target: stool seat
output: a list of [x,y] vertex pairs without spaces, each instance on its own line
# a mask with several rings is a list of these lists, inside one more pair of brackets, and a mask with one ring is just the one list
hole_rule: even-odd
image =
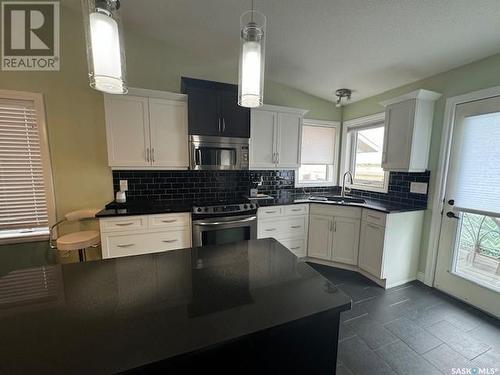
[[66,251],[75,250],[85,249],[89,247],[98,245],[100,242],[100,231],[80,231],[64,235],[58,238],[56,243],[58,250]]

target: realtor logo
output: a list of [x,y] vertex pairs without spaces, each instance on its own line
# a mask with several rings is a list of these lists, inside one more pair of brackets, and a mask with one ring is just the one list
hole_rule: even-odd
[[60,64],[59,31],[60,33],[59,1],[2,1],[2,57],[1,66],[2,70],[11,71],[50,71],[59,70]]

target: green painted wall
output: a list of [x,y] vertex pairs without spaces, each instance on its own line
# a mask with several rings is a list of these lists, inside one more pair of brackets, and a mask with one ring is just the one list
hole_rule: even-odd
[[[55,191],[57,216],[62,217],[66,212],[85,207],[102,207],[113,198],[111,171],[107,164],[104,111],[102,94],[89,88],[87,80],[87,67],[82,19],[81,14],[63,6],[61,10],[61,70],[57,72],[8,72],[0,71],[0,89],[38,92],[44,95]],[[210,57],[197,56],[186,50],[181,50],[132,32],[125,32],[129,86],[179,92],[181,75],[232,82],[237,80],[237,54],[233,60],[221,65],[215,64]],[[270,104],[300,107],[311,110],[310,117],[333,120],[339,118],[334,106],[326,101],[274,82],[266,82],[265,101]],[[0,253],[13,249],[25,250],[26,246],[0,245]]]
[[[348,120],[376,113],[383,111],[383,107],[377,103],[420,88],[436,91],[443,95],[436,103],[434,117],[430,153],[429,168],[431,172],[430,190],[430,205],[435,190],[436,178],[444,117],[445,104],[447,98],[478,90],[500,85],[500,54],[476,62],[415,82],[351,104],[344,108],[344,119]],[[419,270],[424,272],[429,238],[432,210],[428,209],[425,214],[425,220],[422,238],[422,247],[420,259]]]

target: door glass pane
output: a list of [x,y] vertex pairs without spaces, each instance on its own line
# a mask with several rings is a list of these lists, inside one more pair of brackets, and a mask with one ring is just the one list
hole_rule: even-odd
[[353,162],[354,180],[355,184],[362,184],[379,186],[383,186],[385,174],[381,166],[382,160],[383,143],[384,135],[384,126],[372,128],[357,131],[355,138],[355,146],[353,158]]
[[460,222],[458,228],[455,256],[453,271],[457,275],[478,283],[493,290],[500,291],[500,218],[464,212],[460,216]]
[[222,166],[234,166],[236,163],[236,150],[233,148],[221,148],[201,147],[197,149],[196,156],[196,164],[198,165],[215,166],[213,165]]
[[250,240],[250,226],[244,227],[239,227],[209,231],[202,232],[202,246],[213,245],[219,245],[229,243],[237,242],[246,240]]

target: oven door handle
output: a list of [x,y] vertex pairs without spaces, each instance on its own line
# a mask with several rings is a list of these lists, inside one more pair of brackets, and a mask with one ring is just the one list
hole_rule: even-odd
[[193,225],[198,226],[211,226],[220,225],[235,224],[244,223],[256,220],[257,216],[253,216],[239,220],[231,221],[209,222],[203,222],[197,221],[193,222]]

